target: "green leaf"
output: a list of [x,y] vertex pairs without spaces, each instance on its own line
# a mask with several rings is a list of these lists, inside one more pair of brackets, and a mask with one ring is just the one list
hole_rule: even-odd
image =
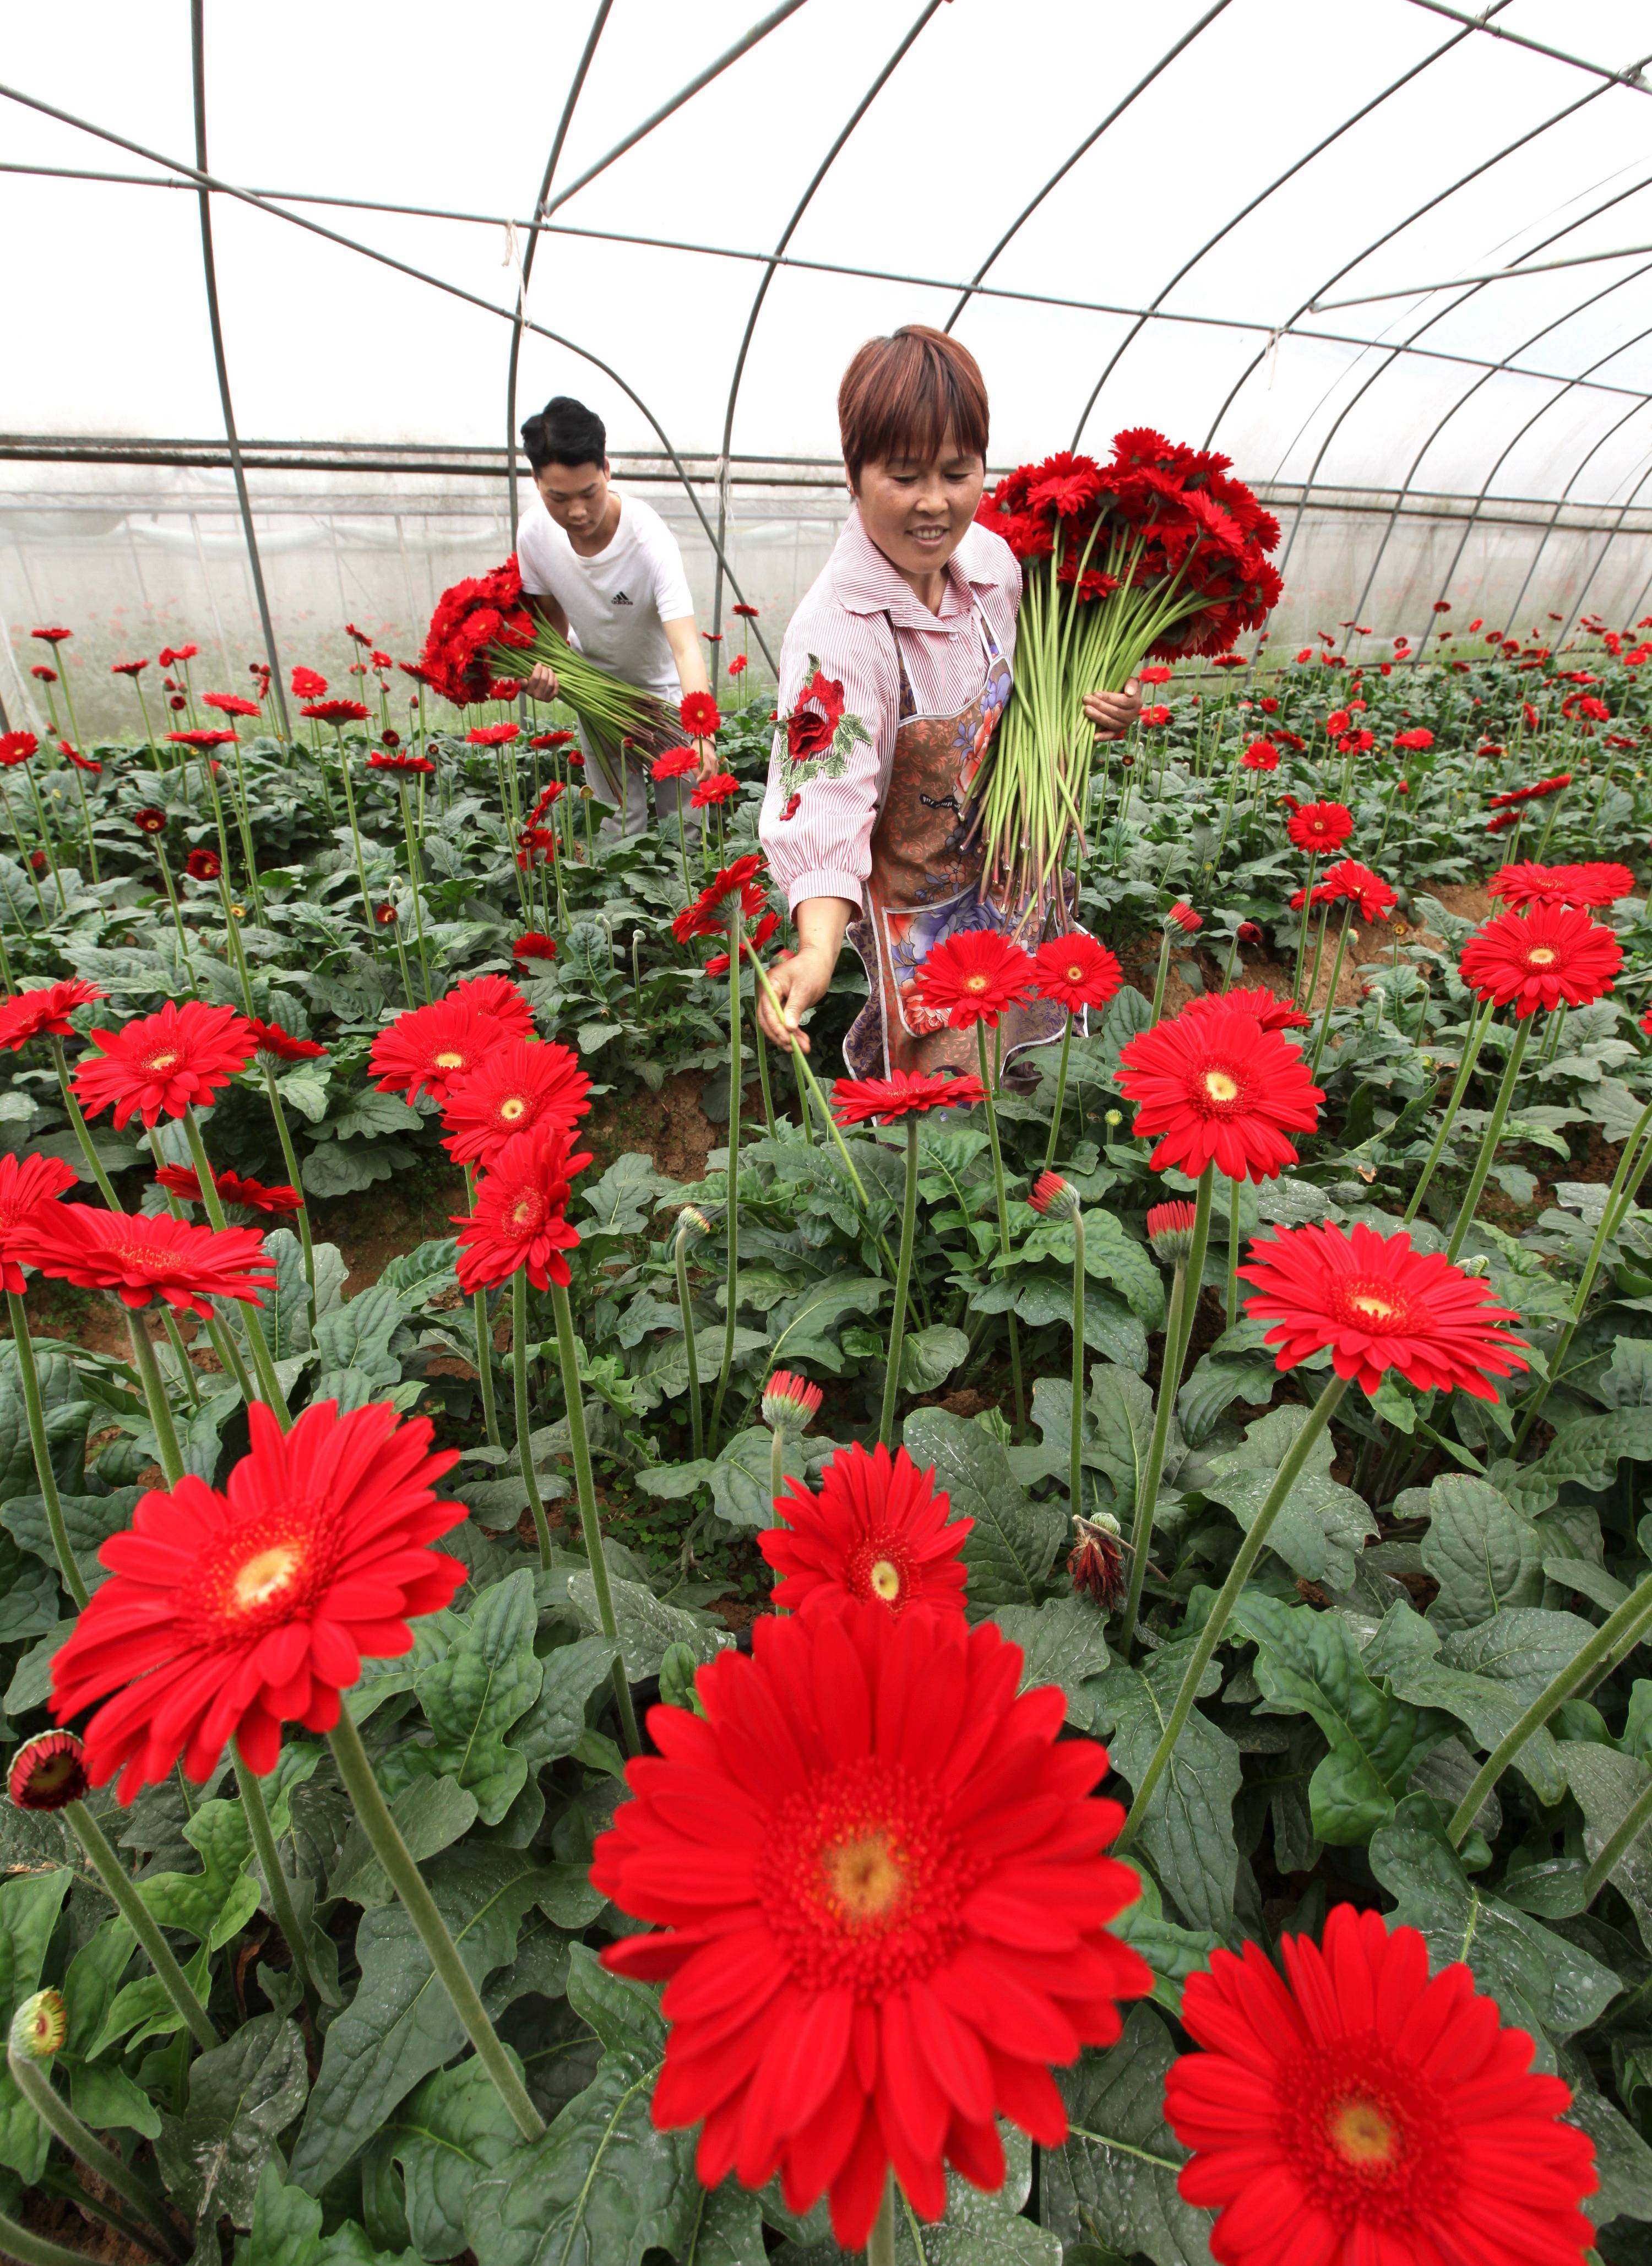
[[403,1320],[405,1310],[396,1292],[381,1279],[352,1300],[319,1318],[314,1338],[325,1371],[358,1370],[367,1375],[375,1388],[395,1383],[400,1377],[400,1363],[389,1351],[391,1338]]
[[967,1356],[970,1346],[967,1333],[947,1325],[937,1323],[906,1335],[902,1343],[901,1390],[911,1394],[932,1392],[955,1371]]
[[361,1193],[413,1165],[416,1152],[398,1139],[387,1139],[369,1144],[332,1142],[311,1148],[301,1165],[301,1179],[305,1193],[325,1199]]
[[[1467,1728],[1480,1748],[1488,1753],[1516,1724],[1525,1703],[1492,1679],[1455,1670],[1436,1660],[1419,1660],[1390,1675],[1388,1684],[1396,1697],[1418,1707],[1444,1711]],[[1539,1727],[1511,1758],[1512,1766],[1521,1771],[1540,1802],[1550,1806],[1559,1802],[1567,1790],[1558,1748],[1547,1727]]]
[[[951,2171],[947,2174],[944,2216],[934,2225],[920,2219],[904,2197],[896,2197],[894,2255],[898,2266],[1060,2266],[1062,2246],[1057,2235],[1020,2214],[1031,2186],[1031,2145],[1023,2134],[1000,2119],[998,2128],[1005,2160],[1005,2180],[1000,2190],[986,2195]],[[773,2266],[844,2266],[845,2255],[830,2235],[829,2211],[822,2202],[803,2219],[795,2219],[765,2197],[766,2214],[774,2224],[785,2223],[791,2236],[773,2255]]]
[[1391,1924],[1417,1926],[1428,1941],[1433,1968],[1466,1959],[1480,1987],[1497,1998],[1504,2021],[1539,2034],[1567,2036],[1592,2024],[1620,1988],[1619,1977],[1585,1950],[1473,1884],[1444,1836],[1438,1807],[1428,1795],[1413,1795],[1400,1803],[1393,1821],[1377,1832],[1370,1844],[1369,1860],[1378,1881],[1398,1900]]
[[[1375,1519],[1362,1499],[1328,1477],[1334,1445],[1327,1429],[1314,1444],[1305,1469],[1295,1482],[1269,1529],[1267,1545],[1295,1574],[1341,1591],[1353,1582],[1356,1561],[1367,1537],[1378,1531]],[[1229,1508],[1247,1534],[1269,1495],[1280,1467],[1310,1414],[1305,1407],[1294,1404],[1275,1409],[1247,1425],[1245,1444],[1211,1458],[1212,1477],[1202,1482],[1205,1495]]]
[[664,2030],[651,1994],[619,1983],[619,1992],[637,1992],[636,2003],[618,1994],[587,1946],[574,1945],[570,1963],[569,1999],[597,2031],[607,2049],[592,2084],[569,2102],[541,2138],[518,2147],[473,2183],[464,2226],[470,2247],[489,2266],[636,2266],[652,2247],[679,2256],[699,2216],[699,2187],[693,2170],[694,2134],[656,2131],[649,2112],[650,2095],[663,2062]]
[[[1426,1508],[1431,1524],[1421,1545],[1423,1565],[1440,1584],[1440,1594],[1428,1610],[1429,1622],[1443,1630],[1467,1628],[1509,1607],[1539,1604],[1542,1595],[1541,1541],[1531,1520],[1514,1508],[1496,1488],[1466,1475],[1452,1473],[1436,1478],[1419,1509]],[[1400,1498],[1400,1515],[1417,1515],[1411,1508],[1420,1490]]]
[[1572,1483],[1597,1493],[1612,1484],[1620,1458],[1652,1461],[1652,1406],[1629,1406],[1601,1414],[1576,1417],[1559,1426],[1551,1445],[1534,1470],[1556,1486]]
[[278,2159],[265,2164],[255,2191],[250,2238],[237,2247],[236,2266],[315,2266],[321,2250],[322,2205],[302,2189],[286,2184]]
[[1069,2137],[1061,2148],[1043,2151],[1040,2197],[1045,2222],[1071,2250],[1083,2241],[1099,2241],[1124,2259],[1143,2253],[1157,2266],[1210,2266],[1208,2237],[1213,2216],[1182,2202],[1175,2182],[1187,2157],[1163,2116],[1164,2084],[1177,2051],[1162,2020],[1146,2007],[1133,2007],[1117,2043],[1104,2052],[1085,2051],[1075,2070],[1056,2072],[1069,2115]]
[[1365,1673],[1350,1625],[1338,1615],[1285,1604],[1253,1590],[1240,1597],[1234,1617],[1258,1645],[1255,1676],[1267,1700],[1260,1714],[1306,1714],[1319,1725],[1331,1745],[1310,1780],[1309,1798],[1313,1832],[1319,1839],[1339,1846],[1361,1841],[1391,1816],[1414,1765],[1438,1736],[1430,1736],[1420,1711],[1385,1693]]
[[259,1908],[260,1888],[248,1870],[252,1852],[250,1831],[240,1802],[216,1798],[201,1805],[183,1827],[184,1838],[202,1855],[201,1872],[171,1871],[150,1875],[139,1883],[139,1893],[153,1918],[163,1926],[186,1930],[215,1951],[230,1940]]
[[1220,1947],[1222,1939],[1212,1931],[1184,1929],[1164,1917],[1159,1892],[1150,1873],[1140,1874],[1142,1896],[1108,1923],[1110,1933],[1137,1952],[1155,1972],[1153,2000],[1173,2014],[1180,2016],[1182,1987],[1191,1975],[1209,1967],[1211,1951]]
[[786,1363],[805,1360],[827,1369],[833,1375],[842,1374],[845,1365],[836,1340],[844,1317],[850,1315],[875,1316],[890,1286],[875,1278],[859,1276],[846,1270],[823,1278],[796,1296],[781,1300],[770,1309],[767,1319],[771,1359],[778,1360],[784,1354]]
[[417,1132],[424,1122],[418,1113],[392,1093],[367,1085],[350,1093],[340,1111],[318,1129],[314,1137],[318,1141],[375,1140],[386,1135]]
[[[634,1684],[658,1675],[667,1650],[673,1643],[686,1643],[702,1665],[734,1644],[734,1637],[724,1629],[709,1627],[687,1611],[663,1602],[642,1583],[610,1577],[616,1622],[627,1679]],[[590,1573],[582,1571],[567,1576],[567,1592],[588,1633],[596,1635],[603,1634]]]
[[149,2138],[157,2138],[162,2130],[162,2116],[148,2094],[117,2066],[99,2063],[73,2065],[69,2072],[69,2099],[75,2113],[97,2131],[114,2128],[134,2131]]
[[[84,1442],[91,1410],[69,1357],[48,1339],[35,1339],[33,1348],[49,1451],[60,1488],[75,1488],[84,1485]],[[36,1490],[39,1487],[14,1342],[0,1339],[0,1503]]]
[[[292,2158],[292,2177],[317,2195],[348,2164],[413,2086],[462,2050],[465,2034],[403,1908],[398,1903],[362,1916],[355,1946],[361,1973],[355,1998],[327,2030],[321,2065]],[[525,1854],[500,1846],[471,1842],[450,1849],[424,1869],[426,1882],[476,1985],[513,1957],[521,1920],[536,1899],[543,1875]]]
[[[1139,1845],[1161,1889],[1189,1925],[1228,1936],[1232,1930],[1238,1861],[1232,1809],[1242,1778],[1239,1751],[1232,1740],[1195,1706],[1146,1808],[1139,1830]],[[1173,1707],[1188,1662],[1191,1643],[1183,1641],[1161,1648],[1134,1665],[1117,1661],[1087,1688],[1094,1699],[1094,1730],[1107,1740],[1112,1765],[1134,1789],[1140,1784]],[[1209,1697],[1219,1685],[1222,1672],[1213,1661],[1202,1679],[1199,1696]]]
[[[766,1426],[757,1425],[738,1434],[725,1444],[708,1474],[716,1513],[734,1525],[759,1531],[775,1524],[771,1466],[772,1436]],[[805,1474],[806,1464],[800,1442],[787,1438],[783,1453],[782,1473],[801,1480]]]
[[225,2044],[201,2055],[189,2068],[189,2105],[183,2117],[164,2116],[156,2153],[172,2197],[194,2218],[226,2213],[237,2226],[250,2227],[261,2174],[274,2156],[277,2137],[303,2108],[308,2084],[303,2038],[294,2021],[267,2013],[247,2021]]
[[1597,2189],[1582,2199],[1581,2207],[1597,2228],[1620,2218],[1644,2225],[1652,2216],[1652,2150],[1615,2104],[1597,2089],[1586,2062],[1573,2050],[1563,2058],[1562,2073],[1573,2087],[1573,2100],[1562,2120],[1587,2132],[1594,2145]]
[[464,2215],[475,2183],[520,2145],[520,2134],[484,2065],[474,2057],[427,2078],[388,2123],[376,2151],[399,2162],[404,2178],[407,2224],[414,2245],[423,2258],[438,2261],[454,2258],[465,2248]]
[[608,1683],[616,1647],[603,1636],[590,1636],[553,1649],[542,1661],[543,1678],[538,1698],[510,1733],[510,1743],[526,1756],[530,1771],[534,1773],[571,1751],[586,1729],[587,1705],[593,1693]]
[[[1154,1417],[1154,1395],[1144,1378],[1122,1367],[1101,1366],[1093,1371],[1087,1408],[1096,1425],[1093,1444],[1087,1445],[1085,1461],[1093,1461],[1112,1480],[1117,1494],[1115,1513],[1127,1530],[1134,1513],[1140,1475],[1149,1458]],[[1185,1451],[1173,1418],[1160,1484],[1178,1470]]]
[[398,1254],[384,1266],[378,1278],[379,1284],[391,1292],[407,1312],[416,1312],[451,1288],[457,1281],[457,1239],[439,1239],[422,1242],[408,1252]]
[[[677,1189],[678,1184],[656,1170],[650,1156],[640,1152],[627,1152],[619,1156],[594,1184],[581,1190],[583,1201],[593,1217],[590,1225],[581,1223],[581,1236],[605,1233],[625,1236],[642,1233],[658,1203]],[[581,1039],[581,1051],[590,1051]]]
[[308,1068],[293,1071],[277,1081],[277,1089],[282,1104],[295,1108],[312,1125],[319,1124],[325,1116],[329,1098],[329,1079],[327,1071]]
[[[39,1987],[43,1963],[62,1902],[74,1876],[68,1867],[55,1867],[48,1872],[27,1875],[0,1885],[0,2021],[7,2035],[15,2009]],[[4,2064],[0,2061],[0,2164],[16,2172],[32,2187],[39,2181],[45,2164],[49,2137],[33,2109],[26,2104]]]
[[[449,1775],[416,1777],[390,1800],[392,1816],[412,1857],[420,1864],[458,1840],[478,1816],[476,1796]],[[351,1822],[339,1860],[327,1883],[328,1897],[347,1898],[369,1909],[390,1904],[395,1892],[359,1820]]]
[[[103,1495],[62,1495],[61,1502],[72,1554],[90,1590],[108,1578],[96,1554],[106,1539],[129,1526],[142,1488],[120,1488]],[[38,1495],[19,1495],[4,1504],[0,1519],[23,1548],[55,1570],[57,1563],[43,1499]]]
[[1014,1480],[1003,1446],[969,1420],[931,1407],[917,1410],[905,1421],[903,1437],[907,1451],[919,1467],[933,1465],[937,1487],[949,1495],[953,1517],[969,1516],[976,1524],[964,1546],[971,1604],[988,1612],[1004,1604],[1038,1604],[1067,1525],[1061,1504],[1034,1502]]
[[[1590,1743],[1568,1741],[1558,1750],[1565,1779],[1584,1815],[1583,1851],[1591,1862],[1621,1824],[1634,1803],[1652,1782],[1652,1770],[1639,1758]],[[1628,1903],[1645,1945],[1652,1946],[1652,1841],[1644,1831],[1619,1859],[1609,1877]]]
[[532,1648],[537,1621],[532,1575],[524,1568],[484,1591],[442,1658],[418,1674],[413,1688],[435,1737],[432,1745],[400,1748],[398,1757],[406,1772],[450,1776],[474,1796],[482,1823],[498,1824],[526,1781],[527,1758],[507,1743],[506,1734],[538,1697],[542,1669]]
[[1087,1597],[1050,1597],[1036,1609],[1023,1605],[1001,1608],[991,1617],[1007,1639],[1020,1647],[1025,1657],[1020,1689],[1057,1685],[1066,1696],[1068,1721],[1088,1731],[1094,1712],[1094,1699],[1084,1690],[1086,1679],[1104,1673],[1109,1663],[1103,1614]]

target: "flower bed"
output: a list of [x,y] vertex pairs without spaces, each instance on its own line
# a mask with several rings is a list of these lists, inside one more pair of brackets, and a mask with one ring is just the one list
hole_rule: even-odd
[[[847,967],[793,1059],[754,1050],[753,1004],[785,935],[755,842],[771,703],[725,717],[701,825],[613,838],[566,727],[501,698],[458,717],[369,647],[350,698],[301,670],[287,742],[263,687],[218,695],[177,652],[125,742],[0,737],[0,1239],[11,1335],[0,1352],[0,1693],[13,1735],[0,1925],[12,2038],[0,2135],[0,2250],[58,2265],[100,2218],[135,2255],[291,2260],[830,2258],[1262,2260],[1305,2228],[1324,2255],[1419,2256],[1640,2261],[1652,2206],[1641,1994],[1652,1953],[1647,1468],[1652,1466],[1652,1138],[1643,646],[1594,623],[1561,654],[1476,625],[1427,646],[1323,640],[1276,667],[1157,670],[1140,730],[1093,762],[1072,876],[1085,938],[954,940],[925,965],[925,1003],[976,1036],[974,1077],[835,1083],[830,1064],[856,997]],[[1033,1090],[999,1084],[996,1019],[1034,989],[1068,1013]],[[351,1271],[382,1211],[418,1202],[449,1229]],[[704,1111],[705,1169],[662,1169],[666,1105]],[[69,636],[49,640],[55,700],[76,690]]]

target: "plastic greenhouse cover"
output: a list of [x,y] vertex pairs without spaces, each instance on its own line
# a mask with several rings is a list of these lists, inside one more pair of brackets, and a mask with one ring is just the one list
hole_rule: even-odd
[[[1641,586],[1652,507],[1652,91],[1633,75],[1652,42],[1635,0],[1495,0],[1482,18],[1437,0],[1172,0],[1151,10],[1114,0],[576,0],[476,25],[425,0],[251,11],[205,0],[203,114],[227,364],[239,432],[248,441],[501,451],[513,319],[545,164],[567,115],[526,294],[516,414],[570,390],[605,416],[616,455],[649,450],[709,580],[713,553],[667,455],[695,459],[704,511],[722,452],[831,474],[837,376],[863,337],[913,318],[952,326],[980,356],[992,396],[997,464],[1146,422],[1225,448],[1255,482],[1312,489],[1286,580],[1331,602],[1425,610],[1441,576],[1494,574],[1500,596],[1601,574],[1599,603]],[[148,11],[83,0],[72,12],[13,13],[5,42],[0,182],[8,333],[31,347],[7,356],[0,547],[48,539],[54,509],[157,510],[203,588],[238,539],[223,477],[31,461],[48,436],[223,441],[202,275],[189,9]],[[829,539],[835,505],[795,486],[742,512],[790,552],[771,594],[783,610]],[[428,554],[412,489],[366,474],[313,478],[300,499],[319,525],[398,502],[398,557]],[[442,553],[504,530],[505,484],[467,466],[441,488]],[[256,507],[292,509],[298,475],[254,479]]]

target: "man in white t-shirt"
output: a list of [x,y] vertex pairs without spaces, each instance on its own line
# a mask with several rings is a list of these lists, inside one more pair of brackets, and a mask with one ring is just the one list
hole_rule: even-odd
[[[680,550],[662,518],[649,505],[610,486],[604,424],[588,407],[568,397],[555,397],[522,428],[539,500],[529,505],[517,530],[516,556],[530,605],[587,657],[620,678],[660,698],[673,714],[685,694],[711,690]],[[641,832],[648,820],[648,770],[640,761],[627,762],[624,783],[610,776],[596,749],[587,747],[600,788],[619,812],[622,832]],[[655,782],[662,819],[686,807],[696,777]],[[525,681],[530,698],[547,701],[558,696],[556,672],[540,662]],[[699,742],[699,776],[710,776],[718,767],[713,742]]]

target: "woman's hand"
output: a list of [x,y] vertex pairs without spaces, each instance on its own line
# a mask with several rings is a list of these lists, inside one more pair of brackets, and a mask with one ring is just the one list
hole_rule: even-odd
[[559,682],[554,670],[545,662],[536,662],[525,682],[524,690],[529,698],[537,701],[550,702],[559,698]]
[[720,766],[714,739],[702,739],[694,742],[698,756],[698,766],[697,775],[698,781],[702,783],[720,773]]
[[794,1040],[805,1054],[810,1051],[810,1037],[799,1027],[803,1014],[823,997],[830,987],[837,956],[819,945],[806,945],[794,954],[783,957],[768,974],[774,996],[773,1003],[760,985],[757,992],[757,1012],[759,1027],[771,1042],[790,1052]]
[[1143,704],[1139,681],[1132,676],[1122,692],[1095,692],[1084,696],[1082,703],[1084,713],[1095,727],[1097,738],[1109,740],[1122,738],[1139,718]]

